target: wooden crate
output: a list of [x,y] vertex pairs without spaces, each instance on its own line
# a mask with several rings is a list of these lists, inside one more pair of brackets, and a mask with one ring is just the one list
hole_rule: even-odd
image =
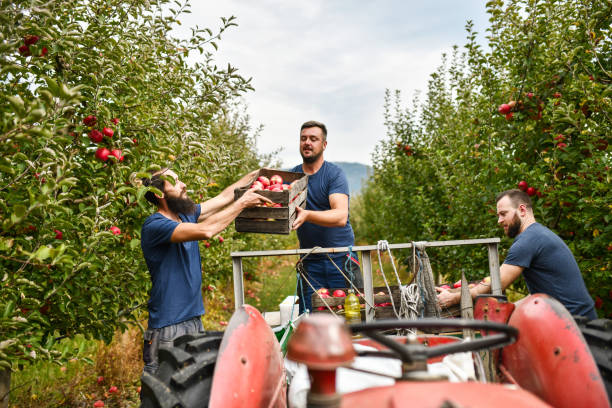
[[[374,294],[375,318],[379,320],[386,319],[395,319],[397,318],[393,310],[393,306],[375,306],[377,304],[392,302],[387,287],[375,287],[373,290]],[[344,315],[343,309],[345,297],[330,297],[324,299],[336,315]],[[312,307],[312,312],[330,313],[323,301],[315,292],[311,297]],[[399,311],[400,301],[400,292],[398,286],[391,286],[391,291],[397,312]],[[365,321],[365,301],[363,297],[359,297],[360,302],[362,309],[362,320]],[[348,294],[348,288],[337,288],[342,290]],[[329,289],[330,294],[337,289]],[[363,293],[363,288],[358,289]],[[377,294],[381,292],[385,294]],[[323,310],[319,310],[322,306]],[[338,308],[339,305],[343,307]]]
[[304,208],[306,204],[308,177],[305,173],[289,172],[275,169],[261,168],[253,179],[247,185],[234,189],[234,200],[240,198],[249,188],[256,179],[260,176],[265,176],[269,178],[275,174],[280,175],[285,183],[291,183],[298,180],[289,190],[278,192],[263,190],[258,191],[258,193],[276,203],[280,203],[283,206],[278,208],[268,207],[258,207],[248,208],[242,211],[235,220],[235,227],[237,232],[243,232],[277,234],[289,234],[296,215],[296,206]]

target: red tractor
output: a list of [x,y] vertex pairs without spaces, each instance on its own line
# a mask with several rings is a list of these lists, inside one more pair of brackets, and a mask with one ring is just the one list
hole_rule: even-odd
[[[293,334],[288,346],[287,359],[306,365],[311,380],[306,406],[313,407],[531,407],[610,407],[604,381],[578,325],[559,302],[545,295],[532,295],[515,304],[493,297],[478,298],[475,308],[475,320],[451,319],[387,320],[346,326],[339,318],[320,313],[303,319]],[[160,367],[156,376],[143,375],[142,407],[288,407],[287,373],[279,342],[261,314],[251,306],[245,305],[234,313],[225,333],[209,333],[199,336],[183,336],[175,341],[174,347],[159,349]],[[392,379],[393,385],[376,386],[349,393],[340,393],[336,388],[337,370],[350,367],[355,358],[377,357],[401,362],[401,372]],[[472,353],[491,349],[490,359],[497,382],[491,384],[484,376],[468,382],[449,382],[445,376],[430,372],[427,367],[454,353]],[[607,379],[609,387],[612,337],[612,321],[600,320],[584,330],[604,342],[597,350],[607,361]],[[481,332],[481,338],[465,339],[450,336],[426,334],[401,336],[388,336],[380,334],[391,329],[410,329],[431,330],[448,329],[469,329]],[[355,352],[355,344],[366,346],[371,350]],[[353,339],[350,334],[363,334],[363,338]],[[602,361],[601,368],[606,369],[606,361]],[[473,360],[480,359],[477,352]]]
[[[612,391],[612,321],[603,319],[588,322],[572,317],[562,304],[547,295],[539,294],[529,296],[515,303],[508,302],[504,296],[492,295],[478,297],[472,310],[474,319],[416,319],[372,320],[350,325],[332,314],[318,313],[299,317],[297,325],[286,326],[287,334],[295,327],[287,346],[286,359],[277,337],[258,310],[243,303],[241,265],[235,259],[242,253],[234,253],[236,309],[225,332],[211,332],[198,336],[186,335],[175,340],[174,347],[159,349],[160,366],[156,375],[144,374],[142,378],[142,407],[351,407],[494,407],[498,408],[541,407],[610,407],[609,395]],[[492,268],[493,288],[499,287],[496,242],[487,242]],[[364,279],[367,296],[372,296],[371,269],[368,265],[369,253],[363,252]],[[448,330],[463,331],[463,336],[444,335]],[[283,255],[289,251],[274,251]]]

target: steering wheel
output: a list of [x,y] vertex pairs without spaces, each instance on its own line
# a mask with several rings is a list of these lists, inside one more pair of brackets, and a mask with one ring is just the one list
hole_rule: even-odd
[[[518,335],[518,329],[505,324],[480,320],[424,318],[416,320],[381,320],[370,322],[347,325],[353,334],[360,333],[387,347],[392,353],[382,351],[358,353],[362,355],[374,355],[386,357],[399,358],[405,363],[412,363],[420,357],[430,358],[448,354],[486,349],[499,348],[514,342]],[[402,329],[467,329],[496,332],[477,339],[463,340],[453,343],[427,347],[420,345],[405,345],[397,342],[392,339],[381,334],[381,330]]]

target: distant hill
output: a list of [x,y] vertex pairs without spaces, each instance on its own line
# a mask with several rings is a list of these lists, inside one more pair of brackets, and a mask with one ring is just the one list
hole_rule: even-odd
[[371,167],[360,163],[352,162],[332,162],[342,168],[346,175],[348,179],[350,191],[350,195],[355,195],[360,193],[361,189],[365,182],[368,178],[368,172],[371,172]]

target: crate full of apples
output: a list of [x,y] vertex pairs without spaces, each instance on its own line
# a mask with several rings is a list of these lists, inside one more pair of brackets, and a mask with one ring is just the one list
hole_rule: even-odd
[[235,220],[235,227],[237,232],[244,232],[278,234],[289,234],[296,215],[296,206],[305,207],[307,194],[308,176],[303,173],[282,171],[274,169],[262,168],[248,184],[235,189],[233,198],[237,199],[250,189],[255,190],[272,201],[273,203],[243,210]]

